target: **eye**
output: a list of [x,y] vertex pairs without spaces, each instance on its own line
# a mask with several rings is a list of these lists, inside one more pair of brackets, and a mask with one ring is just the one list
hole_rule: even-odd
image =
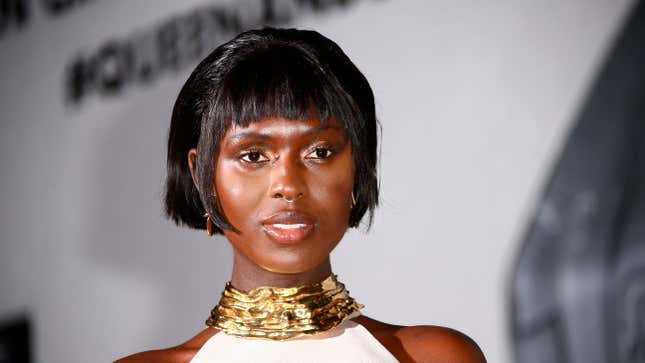
[[253,150],[244,152],[240,155],[240,159],[246,163],[255,164],[263,163],[269,161],[269,159],[259,151]]
[[320,160],[329,158],[334,152],[333,148],[327,147],[316,147],[313,151],[306,155],[305,159],[318,159]]

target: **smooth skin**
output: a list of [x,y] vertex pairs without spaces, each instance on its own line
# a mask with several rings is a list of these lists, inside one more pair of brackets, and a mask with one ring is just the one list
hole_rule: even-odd
[[[354,183],[354,164],[351,151],[351,143],[339,122],[333,119],[324,124],[316,118],[309,120],[289,120],[281,118],[268,118],[246,126],[234,126],[224,135],[216,162],[215,185],[214,191],[228,220],[239,232],[223,231],[235,250],[231,282],[236,288],[247,291],[260,286],[288,287],[319,282],[332,273],[329,255],[347,231],[351,204],[351,194]],[[437,326],[418,326],[406,327],[387,324],[363,316],[352,319],[363,326],[401,362],[474,363],[486,362],[483,354],[474,341],[463,334],[451,329]],[[273,241],[262,229],[262,220],[277,212],[293,210],[313,216],[316,221],[314,230],[304,241],[294,244],[283,244]],[[140,353],[121,359],[117,363],[163,362],[189,362],[205,342],[219,331],[213,328],[206,328],[191,339],[173,348]],[[197,152],[193,148],[187,156],[194,180]]]

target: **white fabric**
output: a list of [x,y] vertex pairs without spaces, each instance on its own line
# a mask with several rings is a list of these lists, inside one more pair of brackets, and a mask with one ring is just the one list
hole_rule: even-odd
[[349,362],[381,363],[398,362],[394,356],[374,337],[361,325],[349,319],[329,331],[313,336],[284,341],[278,341],[240,338],[228,335],[222,332],[217,333],[206,342],[189,363],[249,362],[288,363],[295,363],[310,362],[315,363],[332,362],[336,363]]

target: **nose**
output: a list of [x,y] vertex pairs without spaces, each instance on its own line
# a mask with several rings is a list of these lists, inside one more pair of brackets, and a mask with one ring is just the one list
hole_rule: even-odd
[[283,199],[287,202],[291,203],[304,197],[306,193],[306,182],[303,174],[306,172],[303,165],[299,165],[298,161],[288,160],[290,158],[280,158],[273,164],[271,172],[271,178],[270,197],[279,199]]

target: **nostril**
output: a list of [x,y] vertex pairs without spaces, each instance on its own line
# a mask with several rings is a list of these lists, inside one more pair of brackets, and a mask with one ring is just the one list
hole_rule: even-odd
[[302,193],[298,193],[295,198],[291,198],[291,199],[285,197],[284,199],[289,203],[293,203],[294,202],[298,199],[302,198],[303,196],[303,194]]
[[294,197],[290,198],[283,194],[278,192],[273,195],[273,198],[282,199],[289,203],[292,203],[301,198],[305,196],[304,195],[303,193],[299,193]]

